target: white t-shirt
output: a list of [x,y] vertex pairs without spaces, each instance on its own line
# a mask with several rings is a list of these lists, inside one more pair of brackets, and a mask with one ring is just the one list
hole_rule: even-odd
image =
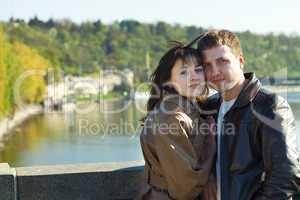
[[221,137],[222,125],[225,114],[230,110],[234,103],[235,103],[236,99],[232,99],[234,100],[227,101],[223,101],[219,110],[217,125],[217,142],[218,146],[217,157],[216,165],[217,181],[217,199],[220,200],[221,200],[221,195],[220,191],[221,185],[221,175],[220,156],[220,151]]

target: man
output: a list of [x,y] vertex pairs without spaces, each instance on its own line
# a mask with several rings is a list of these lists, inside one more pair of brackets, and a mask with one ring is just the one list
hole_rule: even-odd
[[206,73],[209,84],[219,92],[220,96],[216,95],[211,99],[209,104],[215,106],[217,112],[216,116],[217,128],[217,138],[218,146],[216,167],[217,177],[217,200],[281,200],[290,199],[297,190],[300,174],[296,144],[295,121],[290,107],[286,101],[281,97],[262,89],[261,85],[254,73],[244,73],[244,59],[239,39],[234,33],[224,30],[219,31],[210,31],[203,35],[198,41],[197,47],[203,58],[203,66]]

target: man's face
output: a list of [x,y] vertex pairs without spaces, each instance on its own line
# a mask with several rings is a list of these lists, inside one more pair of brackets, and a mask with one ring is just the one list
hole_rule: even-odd
[[204,68],[207,78],[208,83],[215,89],[220,92],[225,92],[231,89],[238,83],[243,80],[244,77],[243,72],[243,68],[244,60],[242,55],[238,56],[238,57],[233,54],[230,48],[226,45],[221,45],[203,51],[203,64]]

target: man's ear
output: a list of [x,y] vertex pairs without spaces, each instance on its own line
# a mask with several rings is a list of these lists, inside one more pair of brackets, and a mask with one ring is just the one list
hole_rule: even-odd
[[244,56],[242,54],[239,56],[239,60],[241,69],[244,69],[245,59],[244,61]]

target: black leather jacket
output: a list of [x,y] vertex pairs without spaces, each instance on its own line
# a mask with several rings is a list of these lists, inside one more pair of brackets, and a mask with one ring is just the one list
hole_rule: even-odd
[[[221,156],[221,200],[283,200],[288,199],[298,190],[298,186],[300,174],[298,155],[296,148],[296,138],[295,121],[290,107],[286,101],[281,97],[262,89],[259,80],[255,77],[254,73],[245,73],[246,82],[241,92],[232,108],[228,111],[224,117],[220,148]],[[214,113],[217,120],[218,109],[222,100],[217,94],[208,99],[207,103],[204,108],[207,114]]]

